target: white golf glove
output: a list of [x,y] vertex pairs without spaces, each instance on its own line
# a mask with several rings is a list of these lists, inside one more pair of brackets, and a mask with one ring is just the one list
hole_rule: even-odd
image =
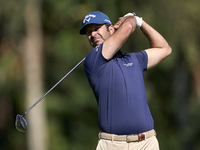
[[124,16],[124,17],[129,16],[135,16],[136,19],[136,25],[139,27],[143,26],[142,25],[142,17],[140,17],[136,16],[137,15],[133,12],[134,13],[128,13],[125,15]]

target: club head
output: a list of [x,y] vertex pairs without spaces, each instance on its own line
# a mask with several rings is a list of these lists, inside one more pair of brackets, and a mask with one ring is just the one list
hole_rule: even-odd
[[18,114],[16,117],[15,124],[17,130],[21,132],[26,132],[28,130],[27,127],[27,123],[24,117],[21,117],[23,116]]

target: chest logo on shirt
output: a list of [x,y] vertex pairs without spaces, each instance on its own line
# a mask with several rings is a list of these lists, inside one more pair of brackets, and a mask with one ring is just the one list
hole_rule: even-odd
[[123,65],[127,67],[133,66],[133,63],[128,63],[126,64]]

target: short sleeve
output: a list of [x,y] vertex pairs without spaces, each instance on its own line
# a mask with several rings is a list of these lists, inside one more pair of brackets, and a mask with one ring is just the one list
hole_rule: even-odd
[[137,52],[136,55],[137,58],[141,67],[143,70],[143,71],[147,71],[147,70],[148,56],[146,52],[147,51],[139,51],[141,52]]

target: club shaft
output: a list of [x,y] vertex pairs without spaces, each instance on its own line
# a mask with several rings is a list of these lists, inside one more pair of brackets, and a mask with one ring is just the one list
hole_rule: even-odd
[[84,58],[75,66],[61,79],[48,91],[37,101],[23,114],[22,113],[22,118],[24,116],[36,105],[50,92],[61,82],[76,68],[86,59]]

